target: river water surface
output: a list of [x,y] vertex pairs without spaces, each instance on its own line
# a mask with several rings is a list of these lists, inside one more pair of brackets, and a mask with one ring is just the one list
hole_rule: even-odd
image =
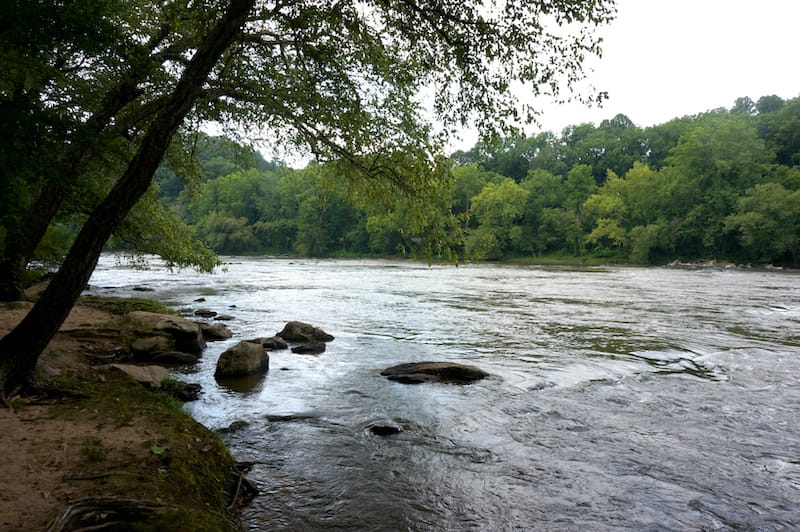
[[[210,344],[197,367],[179,373],[179,379],[203,384],[201,399],[186,406],[193,416],[211,429],[224,429],[237,420],[248,425],[223,436],[237,460],[255,463],[249,475],[262,492],[243,516],[250,530],[800,530],[800,274],[776,271],[602,267],[584,269],[485,265],[456,267],[373,260],[300,260],[226,257],[226,271],[212,275],[167,271],[156,260],[144,271],[120,265],[112,255],[104,256],[90,283],[90,293],[132,296],[142,286],[156,289],[146,295],[183,309],[203,307],[234,316],[232,340]],[[272,352],[269,373],[246,389],[218,384],[212,376],[220,352],[239,340],[276,334],[290,319],[311,322],[337,337],[319,357]],[[393,383],[380,376],[380,370],[396,364],[429,360],[455,361],[479,366],[492,376],[470,386]],[[404,432],[390,437],[373,436],[367,429],[372,422],[391,418]]]

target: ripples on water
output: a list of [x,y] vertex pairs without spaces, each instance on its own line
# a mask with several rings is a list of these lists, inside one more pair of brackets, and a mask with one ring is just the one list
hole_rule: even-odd
[[[255,463],[251,475],[263,492],[244,515],[252,530],[523,530],[763,530],[800,528],[800,445],[798,438],[800,335],[800,276],[795,273],[612,267],[584,269],[488,266],[444,267],[385,261],[320,261],[230,258],[226,273],[208,276],[185,272],[172,274],[155,264],[148,272],[122,268],[108,255],[92,279],[93,293],[127,294],[141,284],[157,289],[154,296],[178,307],[202,306],[233,315],[234,340],[211,344],[199,366],[180,377],[204,385],[203,398],[187,407],[197,419],[216,430],[241,419],[250,425],[225,437],[237,459]],[[234,341],[276,333],[291,318],[311,322],[337,336],[319,358],[272,352],[270,372],[247,391],[231,389],[212,380],[216,357]],[[471,386],[403,385],[383,380],[379,370],[397,363],[434,359],[459,361],[480,366],[494,376]],[[374,436],[366,429],[372,421],[389,418],[403,427],[403,433],[387,438]]]

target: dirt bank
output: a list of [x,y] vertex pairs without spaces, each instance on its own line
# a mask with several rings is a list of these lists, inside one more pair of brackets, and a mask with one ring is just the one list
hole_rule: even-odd
[[[124,376],[94,367],[124,352],[136,332],[122,315],[85,305],[77,305],[40,359],[36,378],[43,390],[34,396],[12,398],[13,410],[0,408],[0,432],[3,444],[3,458],[0,462],[0,477],[6,480],[0,494],[0,530],[43,530],[70,505],[80,500],[99,509],[88,518],[114,520],[130,509],[150,528],[178,530],[220,530],[236,528],[234,499],[240,499],[241,485],[234,462],[216,435],[195,422],[181,410],[179,403],[165,392],[148,390]],[[32,303],[18,302],[0,305],[0,337],[6,334],[25,316]]]

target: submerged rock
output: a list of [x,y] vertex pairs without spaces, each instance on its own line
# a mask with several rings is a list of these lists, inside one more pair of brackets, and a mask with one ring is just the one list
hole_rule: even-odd
[[389,436],[400,433],[403,431],[401,426],[394,421],[388,418],[383,418],[367,425],[367,431],[374,435],[381,436]]
[[334,340],[334,337],[321,329],[310,324],[298,321],[290,321],[285,326],[283,330],[276,335],[289,342],[328,342]]
[[269,356],[260,344],[249,342],[240,342],[223,352],[220,356],[215,373],[215,378],[220,378],[237,377],[262,373],[268,371],[269,363]]
[[272,337],[260,337],[249,340],[249,342],[261,344],[265,349],[270,350],[281,350],[290,348],[287,341],[277,335]]
[[197,309],[194,313],[194,315],[207,318],[217,316],[217,312],[209,309],[203,308],[201,309]]
[[216,431],[219,433],[231,433],[239,431],[248,427],[250,424],[249,422],[242,420],[232,421],[232,423],[226,427],[221,428]]
[[323,342],[312,342],[304,344],[292,348],[292,352],[296,354],[305,354],[314,355],[323,353],[326,349],[326,344]]
[[435,382],[459,384],[468,384],[485,378],[490,375],[477,367],[449,362],[420,362],[402,364],[382,370],[381,375],[386,377],[390,380],[407,384],[417,384],[431,382]]
[[227,328],[224,324],[213,324],[200,321],[196,321],[201,330],[201,332],[205,340],[210,341],[222,340],[231,338],[233,334],[231,330]]

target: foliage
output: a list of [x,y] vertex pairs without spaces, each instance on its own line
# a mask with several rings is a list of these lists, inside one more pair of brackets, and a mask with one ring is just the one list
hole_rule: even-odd
[[[793,236],[799,213],[792,197],[800,187],[800,167],[777,164],[775,154],[782,149],[766,125],[776,125],[776,114],[793,109],[794,102],[767,98],[752,111],[714,111],[639,130],[622,114],[595,127],[589,124],[567,128],[561,138],[551,133],[528,137],[516,133],[492,144],[480,142],[471,150],[454,154],[448,165],[449,179],[439,179],[437,192],[418,201],[396,188],[374,189],[372,181],[341,178],[342,166],[313,164],[302,170],[283,169],[239,171],[204,182],[194,196],[182,195],[181,206],[203,239],[218,252],[387,255],[418,249],[424,235],[438,235],[442,249],[454,250],[474,260],[549,255],[603,257],[643,264],[714,257],[738,261],[795,264],[798,246]],[[582,163],[594,152],[603,154],[597,161],[621,161],[622,174],[608,166],[602,179],[597,178],[598,166]],[[631,153],[630,146],[646,146],[633,158],[612,159],[607,154]],[[236,248],[225,241],[237,238],[244,242]],[[219,225],[220,216],[230,221],[228,226]],[[582,155],[569,146],[582,146]],[[595,151],[590,141],[602,143]]]
[[[555,4],[517,0],[500,5],[479,0],[457,3],[315,2],[155,2],[111,0],[66,2],[12,0],[6,7],[0,43],[0,110],[6,129],[0,152],[0,164],[8,171],[0,191],[0,271],[2,297],[12,296],[22,268],[47,253],[58,262],[65,250],[38,246],[50,224],[78,230],[132,163],[159,112],[170,98],[193,55],[205,45],[222,12],[235,6],[247,10],[247,20],[203,77],[190,82],[198,91],[181,117],[180,132],[169,131],[164,163],[155,176],[158,187],[117,231],[112,245],[161,254],[178,266],[193,264],[204,270],[214,265],[206,249],[192,241],[193,235],[155,205],[158,200],[174,206],[183,192],[191,194],[198,185],[229,175],[278,170],[251,148],[234,140],[269,138],[272,145],[293,148],[339,167],[336,178],[361,186],[367,197],[419,199],[442,194],[442,147],[447,127],[475,123],[489,138],[535,116],[538,110],[520,102],[507,89],[513,83],[522,83],[533,95],[565,100],[601,101],[604,93],[572,94],[586,58],[600,53],[600,40],[590,30],[614,18],[613,0],[572,0]],[[278,230],[278,221],[256,219],[252,212],[234,212],[203,227],[205,240],[231,252],[258,245],[258,237]],[[304,253],[324,254],[341,235],[321,231],[317,221],[345,211],[324,195],[307,199],[291,248]],[[414,223],[435,233],[412,237],[430,251],[447,246],[435,223],[422,220]],[[202,135],[198,127],[211,122],[237,139]],[[247,228],[262,222],[261,232],[236,226],[233,237],[221,239],[218,234],[247,218]],[[432,93],[435,123],[419,96]],[[424,213],[426,209],[415,207],[409,213]]]

